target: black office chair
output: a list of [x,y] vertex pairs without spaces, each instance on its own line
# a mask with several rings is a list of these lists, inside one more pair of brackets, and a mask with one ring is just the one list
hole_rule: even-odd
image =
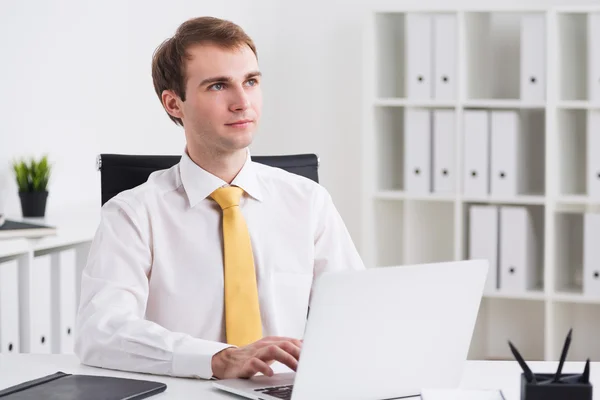
[[[181,155],[135,155],[113,154],[100,154],[97,158],[97,167],[101,175],[101,204],[103,205],[114,196],[121,192],[135,187],[147,181],[150,174],[155,171],[172,167],[180,161]],[[293,155],[265,156],[252,156],[252,160],[269,166],[281,168],[285,170],[308,178],[318,183],[318,175],[319,159],[316,154],[297,154]]]

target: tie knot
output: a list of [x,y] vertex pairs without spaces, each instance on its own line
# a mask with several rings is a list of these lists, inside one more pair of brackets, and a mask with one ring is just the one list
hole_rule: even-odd
[[240,199],[243,193],[243,189],[239,187],[233,186],[223,187],[215,190],[210,196],[213,200],[215,200],[223,210],[234,206],[238,206],[240,202]]

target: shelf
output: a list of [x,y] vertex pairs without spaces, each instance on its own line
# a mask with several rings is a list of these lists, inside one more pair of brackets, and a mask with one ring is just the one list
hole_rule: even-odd
[[407,233],[404,237],[404,265],[449,261],[454,259],[454,227],[455,223],[454,204],[447,202],[432,202],[410,201],[402,203],[405,211],[404,220],[404,228]]
[[600,12],[600,7],[596,6],[583,5],[579,6],[557,6],[555,7],[557,14],[568,13],[583,13],[596,12]]
[[546,201],[545,196],[541,195],[520,195],[516,197],[498,198],[500,197],[482,197],[466,196],[461,199],[465,202],[474,203],[504,204],[525,205],[545,205]]
[[392,191],[381,191],[376,193],[374,197],[379,200],[404,200],[442,202],[452,202],[457,200],[457,195],[449,193],[450,194],[438,194],[434,193],[428,194],[417,194],[409,193],[401,191]]
[[[600,23],[600,7],[495,7],[475,6],[457,10],[406,8],[377,13],[370,37],[380,35],[367,48],[380,50],[370,58],[374,68],[364,68],[369,83],[364,108],[367,118],[363,156],[371,175],[365,177],[370,198],[366,205],[377,212],[363,219],[366,254],[381,265],[414,264],[469,258],[473,244],[470,230],[475,230],[470,208],[488,207],[491,217],[483,222],[492,230],[473,237],[493,237],[495,211],[498,215],[497,240],[489,239],[484,258],[495,259],[506,284],[498,290],[484,292],[469,355],[469,359],[514,359],[505,341],[511,339],[529,360],[557,360],[567,331],[572,326],[577,342],[570,357],[579,360],[588,355],[600,361],[600,301],[583,279],[592,267],[582,265],[587,254],[583,239],[589,214],[600,214],[600,163],[595,159],[600,133],[600,77],[593,61],[598,59],[594,45]],[[530,255],[536,272],[514,287],[507,278],[507,248],[519,247],[509,229],[499,230],[501,218],[512,213],[531,217],[524,225],[533,232]],[[438,13],[453,14],[457,28],[457,47],[440,46],[436,28]],[[450,65],[456,68],[456,80],[445,80],[456,85],[456,90],[446,97],[435,97],[435,84]],[[440,174],[454,179],[447,193],[431,193]],[[455,111],[454,121],[435,124],[435,116]],[[445,127],[453,125],[454,142],[442,142]],[[439,160],[445,149],[453,149],[452,156]],[[429,80],[433,85],[429,96],[424,84]],[[415,12],[422,18],[415,29]],[[431,185],[415,185],[431,178]],[[503,227],[514,225],[504,218]],[[420,47],[410,40],[417,37]]]
[[404,186],[403,178],[404,174],[404,164],[403,160],[404,146],[404,109],[388,108],[378,108],[374,110],[375,126],[375,131],[373,135],[375,156],[376,161],[375,170],[376,190],[386,191],[391,190],[402,190]]
[[558,189],[561,196],[573,196],[574,199],[581,199],[587,192],[587,176],[586,172],[587,154],[586,150],[587,146],[587,114],[585,110],[575,109],[566,109],[557,111],[556,118],[557,135],[558,148],[562,150],[558,154]]
[[592,361],[600,361],[600,342],[598,338],[600,334],[600,307],[596,304],[586,304],[571,302],[559,302],[554,304],[554,316],[551,329],[553,334],[552,335],[551,349],[554,353],[549,355],[549,359],[558,359],[565,338],[570,329],[573,329],[573,340],[567,356],[567,361],[585,361],[588,357]]
[[590,102],[583,100],[573,100],[569,101],[562,101],[558,103],[558,109],[573,110],[582,110],[594,108],[594,107]]
[[406,200],[420,201],[443,202],[452,202],[457,200],[457,195],[452,193],[444,194],[440,194],[434,193],[422,195],[418,194],[406,193],[404,194]]
[[403,246],[404,238],[403,229],[405,217],[405,206],[403,202],[374,202],[369,206],[373,207],[373,217],[377,224],[378,229],[374,233],[373,237],[370,238],[375,248],[372,261],[374,267],[380,267],[402,265],[404,259]]
[[[471,3],[473,4],[461,8],[462,12],[473,13],[489,12],[500,13],[512,13],[516,12],[521,13],[544,13],[549,9],[542,7],[538,7],[527,5],[512,5],[508,8],[502,5],[496,6],[492,5],[492,6],[485,5],[481,6],[477,6],[476,3]],[[431,7],[427,7],[407,5],[408,6],[396,7],[375,7],[374,11],[378,13],[388,13],[392,14],[396,13],[417,12],[422,12],[429,13],[433,12],[438,13],[457,13],[457,8]],[[589,6],[585,7],[581,7],[588,11],[598,9]]]
[[560,212],[555,214],[555,243],[553,247],[553,254],[555,261],[554,283],[553,288],[559,292],[570,293],[582,293],[583,265],[583,251],[584,219],[582,214],[574,213],[564,213]]
[[568,214],[575,214],[596,213],[600,213],[600,204],[598,201],[582,202],[581,203],[557,201],[554,208],[555,212],[559,213]]
[[375,13],[373,18],[374,40],[373,46],[375,67],[375,90],[376,96],[383,97],[405,97],[405,65],[404,56],[406,44],[405,31],[405,13],[380,13]]
[[382,200],[401,200],[405,199],[405,193],[402,191],[395,191],[392,190],[388,191],[380,191],[375,194],[375,199]]
[[558,103],[558,108],[566,110],[595,110],[600,109],[600,103],[593,103],[588,101],[582,100],[575,100],[573,101],[562,101]]
[[[523,63],[521,59],[524,54],[528,54],[528,46],[533,46],[538,41],[536,36],[529,34],[532,29],[541,30],[546,23],[545,12],[525,12],[508,10],[501,12],[489,10],[481,12],[466,12],[464,18],[464,25],[466,37],[464,67],[466,71],[466,98],[471,99],[498,99],[509,100],[505,102],[497,102],[498,106],[541,108],[545,106],[543,102],[544,94],[539,85],[545,85],[544,71],[533,71],[530,64]],[[496,102],[482,101],[475,100],[474,107],[487,107]],[[516,101],[520,99],[524,99],[531,96],[540,100],[532,103]],[[529,29],[523,29],[525,18],[534,22]],[[539,49],[539,58],[545,58],[545,48]],[[524,64],[527,69],[523,72]]]
[[453,102],[434,100],[421,100],[401,98],[378,98],[374,100],[374,105],[380,107],[404,107],[427,108],[453,108],[457,106],[458,102]]
[[553,301],[557,302],[579,304],[600,304],[600,297],[594,298],[596,297],[583,296],[581,288],[570,288],[568,289],[564,289],[557,291],[550,297]]
[[507,342],[508,338],[515,344],[526,360],[544,360],[544,349],[545,303],[541,301],[535,301],[505,298],[484,298],[480,307],[475,327],[468,358],[477,360],[488,359],[509,359],[511,355]]
[[[559,203],[568,205],[572,204],[573,205],[586,205],[594,203],[594,200],[591,199],[585,195],[568,195],[566,196],[562,196],[557,199],[556,202]],[[596,202],[600,203],[600,201],[596,200],[595,202]]]
[[557,44],[557,54],[559,79],[559,99],[565,101],[559,103],[574,107],[565,107],[568,108],[585,108],[587,95],[587,66],[588,50],[587,15],[578,13],[562,13],[557,15],[557,28],[560,38]]
[[546,300],[546,295],[542,289],[537,289],[539,290],[534,290],[523,293],[505,293],[500,291],[492,292],[486,292],[483,297],[493,299],[504,299],[521,300],[542,301]]
[[516,99],[471,99],[473,100],[468,100],[463,103],[463,108],[469,108],[512,109],[546,109],[546,103],[530,102],[526,102]]
[[591,100],[597,102],[598,98],[595,94],[599,86],[597,68],[594,64],[596,43],[590,38],[597,35],[600,30],[596,25],[600,19],[595,17],[588,13],[563,11],[557,15],[557,26],[558,34],[557,53],[559,80],[559,99],[568,101],[575,100],[576,108],[597,108],[597,105],[588,104],[585,100]]

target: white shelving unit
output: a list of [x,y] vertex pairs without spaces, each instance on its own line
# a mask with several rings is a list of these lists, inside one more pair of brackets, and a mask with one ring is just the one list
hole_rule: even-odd
[[[589,37],[592,21],[600,21],[600,7],[555,7],[518,9],[381,9],[370,14],[366,25],[363,47],[365,51],[363,151],[364,191],[362,254],[367,267],[379,267],[468,259],[469,206],[484,204],[526,207],[535,217],[535,233],[538,241],[540,288],[524,292],[486,291],[476,324],[469,359],[512,359],[506,340],[513,341],[528,360],[558,360],[565,334],[572,326],[575,335],[568,359],[600,361],[600,298],[585,296],[582,289],[583,239],[584,213],[600,213],[600,199],[588,195],[587,161],[587,126],[589,113],[600,112],[600,102],[591,100],[588,81],[594,79],[600,84],[600,71],[590,71],[588,65],[591,49]],[[528,168],[521,172],[529,176],[528,187],[518,195],[466,195],[463,190],[464,146],[463,117],[468,110],[513,110],[519,113],[522,131],[529,133]],[[416,193],[406,189],[405,168],[406,135],[405,116],[409,110],[453,110],[455,114],[454,167],[455,190],[447,193]],[[435,71],[410,77],[409,54],[414,54],[408,39],[408,26],[413,16],[452,16],[456,24],[455,95],[451,98],[439,98],[433,89],[431,96],[409,95],[412,78],[422,82],[439,79]],[[540,80],[521,74],[523,50],[521,45],[522,19],[530,16],[543,19],[544,45],[542,51],[543,75]],[[542,99],[523,98],[521,87],[528,84],[544,84]],[[428,53],[425,57],[435,57],[436,51],[434,46]],[[421,44],[430,39],[421,32]]]
[[0,240],[0,353],[72,354],[76,334],[75,319],[80,296],[80,286],[81,274],[85,265],[98,221],[99,213],[75,218],[63,218],[31,219],[31,222],[46,224],[57,227],[58,234],[39,238],[21,238]]

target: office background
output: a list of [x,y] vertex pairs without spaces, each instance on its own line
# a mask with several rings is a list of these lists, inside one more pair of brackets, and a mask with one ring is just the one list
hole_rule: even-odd
[[[9,161],[22,155],[48,153],[55,166],[47,212],[53,214],[84,208],[92,211],[99,202],[99,176],[95,168],[95,156],[102,152],[141,153],[156,154],[181,152],[184,145],[183,132],[167,118],[152,87],[150,64],[152,52],[183,20],[199,15],[212,15],[233,20],[247,30],[258,45],[260,66],[265,76],[263,86],[265,103],[262,124],[252,148],[254,154],[275,154],[299,152],[317,152],[323,161],[320,170],[323,183],[331,193],[353,237],[360,247],[362,193],[361,148],[364,78],[363,74],[362,47],[365,17],[375,8],[458,7],[511,7],[505,2],[487,1],[374,1],[310,0],[300,3],[272,0],[248,1],[180,1],[138,0],[97,2],[72,0],[38,1],[4,0],[0,10],[0,47],[5,55],[1,64],[0,82],[2,89],[0,128],[0,209],[9,214],[21,212]],[[538,1],[514,1],[515,6],[569,5],[570,1]],[[599,4],[597,0],[582,1],[577,4]]]
[[[262,124],[251,151],[257,155],[315,152],[321,157],[320,182],[329,190],[360,252],[378,264],[451,259],[465,255],[454,216],[468,214],[462,202],[403,201],[402,195],[394,192],[396,180],[365,173],[365,165],[381,165],[376,154],[365,151],[365,135],[373,133],[369,111],[373,80],[363,58],[369,56],[369,49],[364,47],[368,17],[374,9],[420,10],[428,8],[450,10],[522,7],[540,8],[562,5],[574,6],[571,1],[405,1],[307,1],[296,3],[273,0],[251,1],[118,1],[92,2],[71,0],[30,2],[9,0],[0,5],[0,47],[4,54],[0,69],[0,85],[4,95],[0,101],[0,210],[11,216],[21,212],[10,161],[15,157],[48,154],[54,166],[46,214],[65,219],[76,214],[93,222],[100,205],[100,182],[95,162],[98,153],[178,154],[184,149],[183,131],[168,119],[153,89],[149,70],[152,52],[183,20],[204,14],[230,19],[242,26],[257,43],[265,101]],[[477,345],[472,357],[501,358],[509,356],[503,335],[513,335],[530,359],[554,358],[565,327],[575,320],[564,316],[581,314],[583,319],[598,320],[600,306],[593,304],[572,308],[579,300],[554,307],[554,302],[536,293],[532,295],[499,296],[485,309],[488,315],[501,316],[476,331],[483,338],[492,337],[484,332],[497,330],[500,334]],[[573,357],[583,358],[600,327],[586,323],[574,333],[590,340],[576,345]],[[387,197],[375,215],[369,213],[371,199],[364,193],[371,180],[383,183],[381,197]],[[387,243],[384,253],[372,254],[367,235]],[[389,216],[412,215],[411,230],[399,230],[393,225],[406,222]],[[582,227],[583,221],[578,217],[565,219],[566,229]],[[580,109],[562,119],[580,121]],[[578,1],[577,5],[599,6],[600,1]],[[387,106],[381,107],[390,112],[391,124],[401,124]],[[440,108],[430,104],[427,109],[454,107],[453,99]],[[384,90],[382,98],[404,97]],[[403,241],[410,249],[405,253],[397,243]],[[556,318],[544,318],[551,306]],[[600,358],[600,347],[590,355]],[[376,230],[370,224],[377,221],[381,223]],[[523,334],[523,326],[534,328]]]

